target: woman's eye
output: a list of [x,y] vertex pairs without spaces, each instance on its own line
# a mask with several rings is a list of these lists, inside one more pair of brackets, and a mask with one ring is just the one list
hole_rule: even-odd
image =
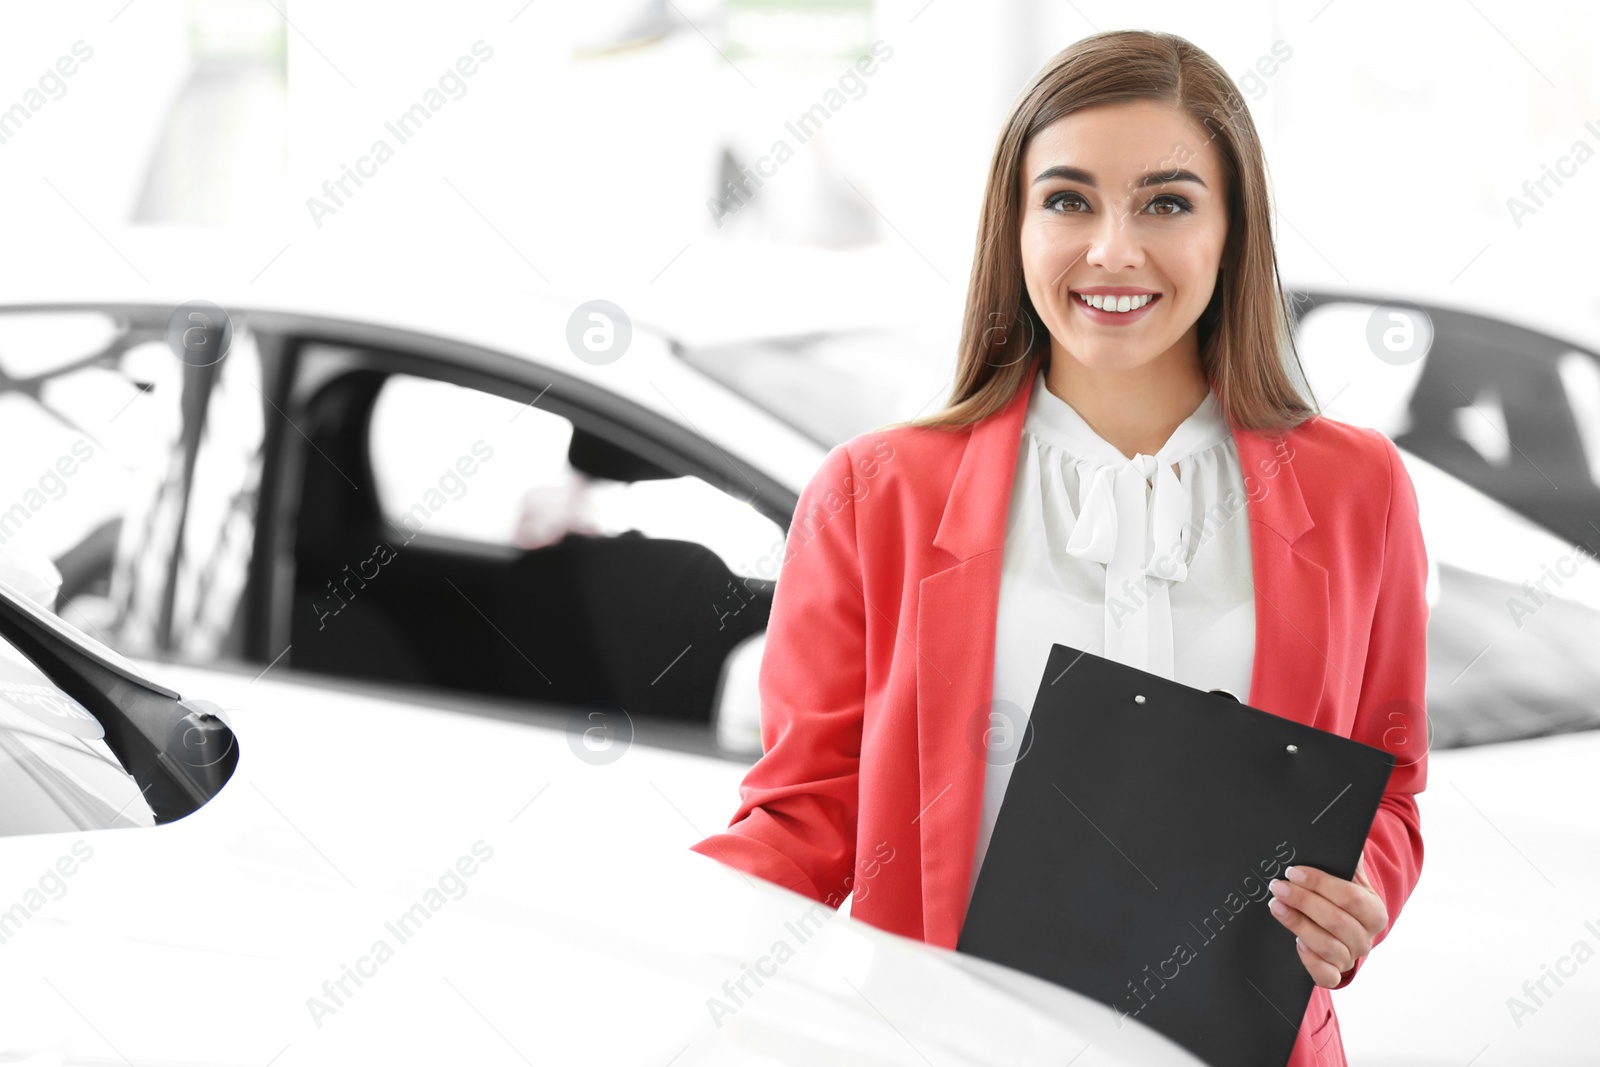
[[1191,206],[1184,198],[1171,194],[1164,194],[1153,199],[1150,205],[1152,209],[1162,204],[1169,204],[1174,210],[1170,211],[1152,211],[1158,215],[1174,215],[1188,212],[1192,210]]
[[[1045,209],[1061,213],[1084,213],[1088,206],[1083,197],[1076,192],[1064,191],[1050,195],[1044,203]],[[1183,197],[1173,194],[1163,194],[1153,199],[1148,207],[1152,214],[1160,216],[1170,216],[1192,212],[1192,205]],[[1165,205],[1173,210],[1155,210],[1161,205]],[[1075,205],[1070,208],[1062,208],[1066,204]],[[1076,205],[1082,205],[1081,209]]]
[[[1058,205],[1064,202],[1068,202],[1069,197],[1071,203],[1082,203],[1086,207],[1086,203],[1080,195],[1074,192],[1058,192],[1047,198],[1044,205],[1048,210],[1055,210]],[[1066,213],[1079,213],[1074,210]]]

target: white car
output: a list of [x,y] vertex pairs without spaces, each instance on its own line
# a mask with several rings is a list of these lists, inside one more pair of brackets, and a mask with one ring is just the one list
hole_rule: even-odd
[[[591,363],[567,338],[612,326],[579,306],[495,298],[460,320],[383,293],[348,311],[228,308],[233,343],[225,360],[208,359],[215,318],[201,322],[196,358],[176,359],[165,338],[178,304],[100,302],[13,312],[59,316],[44,337],[97,336],[65,328],[100,315],[101,348],[49,358],[102,391],[65,414],[130,468],[105,518],[64,562],[63,615],[228,711],[242,753],[231,784],[195,815],[139,833],[85,835],[95,855],[6,950],[38,942],[28,1003],[43,1057],[65,1031],[75,1055],[161,1060],[460,1056],[509,1056],[585,1049],[587,1062],[668,1062],[704,1029],[754,1061],[845,1062],[853,1049],[872,1062],[1029,1062],[1026,1040],[1056,1063],[1088,1044],[1082,1063],[1112,1046],[1089,1035],[1103,1017],[1067,993],[848,921],[828,921],[829,953],[795,958],[742,1004],[729,992],[810,902],[682,853],[727,821],[757,735],[754,677],[784,523],[830,440],[802,427],[731,345],[715,360],[641,329],[620,361]],[[1490,485],[1408,449],[1402,424],[1371,419],[1398,441],[1419,495],[1430,558],[1430,781],[1422,797],[1425,873],[1395,930],[1336,1003],[1352,1063],[1583,1063],[1600,1013],[1600,988],[1586,973],[1600,870],[1595,786],[1600,596],[1592,565]],[[587,538],[614,555],[577,561],[588,586],[564,591],[528,560]],[[67,836],[2,841],[9,870],[45,872],[72,849]],[[938,987],[894,1010],[885,997],[931,975]],[[1004,1006],[964,1014],[941,994]],[[891,960],[892,982],[862,985],[878,961]],[[649,551],[677,564],[636,566]]]
[[[226,786],[193,814],[131,831],[53,830],[0,838],[13,901],[0,912],[0,1062],[20,1064],[560,1062],[606,1064],[669,1063],[1053,1064],[1080,1051],[1080,1064],[1190,1066],[1200,1062],[1140,1023],[1051,984],[873,928],[790,891],[747,877],[687,849],[715,823],[740,775],[737,763],[610,740],[597,745],[579,721],[568,731],[303,684],[165,664],[132,664],[33,611],[33,627],[63,647],[171,685],[226,701],[217,712],[244,740]],[[0,617],[9,619],[20,600],[0,586]],[[61,669],[59,700],[82,680]],[[0,767],[0,788],[21,773]]]
[[[266,310],[207,318],[208,310],[109,302],[0,311],[0,366],[25,385],[9,401],[31,421],[23,446],[58,475],[13,523],[17,539],[82,538],[61,552],[61,614],[92,636],[52,622],[73,644],[150,679],[149,687],[228,726],[227,760],[179,730],[168,758],[228,772],[205,805],[182,812],[156,803],[144,770],[107,752],[100,820],[16,822],[0,841],[0,864],[16,878],[0,908],[0,1063],[325,1062],[1052,1063],[1087,1048],[1082,1064],[1196,1063],[1166,1039],[1066,990],[874,928],[688,850],[724,822],[747,762],[717,745],[710,712],[734,698],[733,666],[755,656],[792,502],[823,451],[676,359],[661,339],[635,335],[626,374],[606,381],[601,363],[570,367],[373,323]],[[637,632],[625,582],[614,587],[615,620],[550,594],[518,600],[516,561],[579,537],[695,563],[667,575],[693,593],[722,659],[649,662],[644,685],[682,667],[686,685],[609,707],[570,679],[580,657],[549,652],[518,627],[518,613],[572,634]],[[305,501],[347,475],[369,498],[379,551],[317,556],[308,542],[346,530],[345,518]],[[470,639],[443,652],[407,619],[388,627],[384,610],[409,607],[475,621]],[[561,488],[566,464],[608,477],[586,509],[556,491],[527,504],[530,489]],[[335,417],[342,389],[365,382],[365,439]],[[501,324],[518,345],[538,337],[528,302]],[[597,583],[639,574],[620,551],[591,573]],[[61,673],[31,682],[84,718]],[[455,669],[474,685],[424,684],[423,672]],[[291,580],[314,559],[329,563],[316,582]],[[344,462],[351,443],[372,447],[365,462]],[[737,594],[706,581],[739,574]],[[497,692],[485,679],[526,671]],[[226,358],[206,347],[229,330]]]

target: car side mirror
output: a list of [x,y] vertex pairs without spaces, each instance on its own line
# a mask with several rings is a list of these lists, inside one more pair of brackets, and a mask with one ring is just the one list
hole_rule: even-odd
[[57,618],[0,576],[0,635],[57,687],[95,717],[104,731],[103,741],[139,785],[158,825],[188,816],[215,796],[231,777],[238,761],[238,749],[232,729],[217,706],[205,700],[186,700],[176,692],[148,678],[130,660]]

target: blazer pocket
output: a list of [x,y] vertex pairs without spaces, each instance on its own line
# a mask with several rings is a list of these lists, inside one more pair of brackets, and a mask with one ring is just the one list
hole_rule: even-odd
[[1325,1019],[1311,1032],[1309,1040],[1314,1050],[1320,1054],[1326,1051],[1328,1045],[1333,1041],[1340,1050],[1341,1056],[1333,1062],[1343,1063],[1342,1050],[1342,1042],[1336,1041],[1339,1032],[1334,1011],[1330,1005]]

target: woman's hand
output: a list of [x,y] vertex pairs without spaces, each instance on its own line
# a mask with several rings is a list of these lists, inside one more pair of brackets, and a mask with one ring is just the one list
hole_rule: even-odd
[[1297,934],[1296,943],[1300,958],[1316,985],[1335,988],[1349,969],[1372,949],[1374,937],[1386,928],[1389,920],[1383,901],[1364,874],[1362,862],[1358,861],[1354,880],[1344,880],[1315,868],[1296,866],[1286,869],[1287,881],[1275,879],[1268,885],[1274,895],[1268,906],[1281,923]]

